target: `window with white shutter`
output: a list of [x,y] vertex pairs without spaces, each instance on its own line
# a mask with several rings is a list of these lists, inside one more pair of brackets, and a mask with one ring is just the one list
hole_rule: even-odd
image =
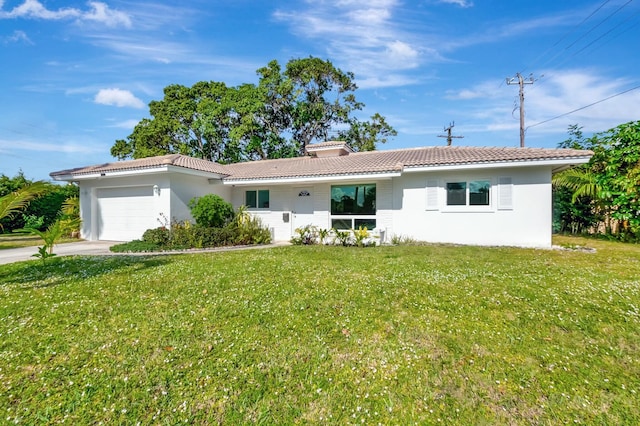
[[511,177],[498,177],[498,210],[513,210],[513,186]]
[[426,210],[439,210],[438,199],[438,180],[427,180],[426,189]]

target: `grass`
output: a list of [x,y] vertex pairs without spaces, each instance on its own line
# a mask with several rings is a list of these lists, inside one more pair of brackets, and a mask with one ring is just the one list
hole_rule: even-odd
[[[33,247],[45,244],[39,236],[34,235],[19,233],[14,234],[0,234],[0,250],[17,248],[26,247]],[[74,242],[81,241],[76,238],[63,238],[58,241],[58,243],[63,243]]]
[[362,424],[639,424],[640,416],[640,246],[562,237],[556,244],[597,248],[597,253],[431,245],[367,248],[305,246],[186,255],[53,258],[45,269],[36,261],[0,266],[0,419],[7,423],[38,424],[178,424],[305,424],[309,423]]

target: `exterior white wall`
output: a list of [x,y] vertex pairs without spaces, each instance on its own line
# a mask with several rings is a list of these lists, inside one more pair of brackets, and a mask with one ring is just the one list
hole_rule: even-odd
[[269,209],[249,209],[250,213],[255,216],[260,218],[264,226],[270,229],[272,233],[272,238],[276,241],[286,241],[290,240],[293,230],[293,220],[292,187],[285,185],[262,186],[234,186],[231,190],[231,202],[235,209],[245,204],[245,191],[250,190],[269,190]]
[[[339,181],[325,183],[286,185],[258,186],[235,186],[232,191],[231,202],[236,209],[245,203],[245,190],[270,190],[270,209],[252,209],[248,210],[254,215],[260,217],[264,225],[272,230],[272,235],[275,241],[289,241],[295,234],[295,228],[300,226],[311,225],[324,229],[331,229],[330,201],[332,185],[346,183]],[[357,182],[353,184],[376,184],[377,198],[377,228],[383,232],[392,227],[393,221],[393,216],[392,212],[393,204],[392,198],[393,184],[392,180],[377,181],[371,180]],[[297,220],[295,214],[295,200],[302,188],[309,190],[311,201],[313,205],[313,212],[311,216],[302,220]],[[284,220],[288,214],[288,222]]]
[[[161,173],[123,177],[109,177],[80,181],[80,206],[82,219],[81,236],[89,241],[97,239],[98,216],[96,196],[99,188],[157,185],[160,193],[154,193],[154,209],[149,213],[160,220],[161,214],[170,220],[192,220],[188,204],[191,198],[213,193],[231,201],[235,209],[244,204],[245,190],[270,190],[269,209],[250,209],[251,213],[261,218],[264,225],[270,228],[275,241],[289,241],[293,235],[296,226],[313,225],[326,229],[331,228],[330,201],[331,184],[376,184],[376,218],[377,228],[388,243],[393,235],[406,236],[420,241],[483,245],[499,245],[549,248],[551,244],[552,216],[551,205],[551,166],[532,166],[481,170],[412,172],[405,171],[402,176],[385,180],[345,181],[267,185],[235,185],[211,184],[206,177],[182,173]],[[480,180],[491,180],[490,206],[447,207],[445,182]],[[499,177],[510,177],[512,184],[512,209],[498,209],[498,181]],[[297,197],[301,188],[310,190],[309,200],[313,207],[309,215],[297,221],[294,215]],[[436,182],[437,206],[427,206],[427,181]]]
[[159,218],[161,213],[170,216],[170,188],[169,179],[166,174],[151,174],[143,175],[111,178],[95,179],[79,182],[80,196],[80,214],[82,219],[81,232],[81,237],[87,240],[93,241],[98,239],[99,213],[97,203],[97,194],[99,189],[104,188],[129,187],[150,185],[151,186],[157,185],[160,191],[160,195],[154,194],[154,211],[149,213]]
[[[495,169],[486,171],[409,173],[394,179],[393,202],[393,224],[388,235],[407,236],[421,241],[447,243],[551,248],[552,228],[551,169],[547,167],[528,167],[522,168]],[[490,194],[490,206],[473,206],[447,207],[446,202],[445,182],[478,180],[487,179],[492,182]],[[512,181],[512,209],[498,209],[498,177],[510,177]],[[438,180],[436,209],[427,209],[427,180]]]
[[[81,232],[81,237],[87,240],[98,240],[99,214],[97,200],[98,190],[102,188],[117,188],[139,186],[158,186],[158,193],[154,194],[154,208],[149,214],[156,218],[156,225],[161,226],[164,222],[163,216],[169,221],[174,220],[192,220],[188,204],[193,197],[206,195],[211,193],[219,195],[228,200],[230,196],[230,190],[222,185],[210,184],[206,177],[166,172],[153,174],[121,177],[109,177],[79,181],[80,195],[80,214],[82,219]],[[133,236],[129,239],[139,238],[139,236]]]
[[189,203],[194,197],[201,197],[205,195],[212,194],[218,195],[226,200],[230,200],[230,188],[223,186],[220,180],[214,180],[211,184],[206,177],[172,173],[170,176],[170,187],[171,191],[170,204],[170,220],[188,220],[195,222],[190,212]]

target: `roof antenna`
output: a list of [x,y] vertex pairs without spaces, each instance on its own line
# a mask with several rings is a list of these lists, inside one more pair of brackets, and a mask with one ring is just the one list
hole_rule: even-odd
[[452,144],[452,139],[455,138],[464,138],[464,136],[452,136],[452,129],[455,125],[455,122],[451,122],[449,126],[450,127],[446,127],[445,126],[444,131],[448,133],[445,135],[438,135],[438,137],[446,137],[447,139],[447,146],[451,146]]

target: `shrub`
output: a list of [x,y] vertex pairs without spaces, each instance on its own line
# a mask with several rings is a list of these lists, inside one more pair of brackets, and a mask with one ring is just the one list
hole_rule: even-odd
[[240,245],[261,244],[269,244],[271,241],[271,234],[269,229],[263,226],[259,217],[252,216],[244,213],[246,210],[241,207],[236,218],[243,218],[234,220],[233,224],[237,229],[237,235],[235,243]]
[[209,194],[202,197],[195,197],[189,202],[189,206],[192,215],[198,225],[205,227],[220,228],[234,218],[234,210],[232,205],[221,197],[214,194]]
[[232,224],[230,224],[222,228],[195,227],[194,229],[197,236],[202,243],[202,247],[216,247],[233,245],[238,238],[238,228]]
[[142,239],[115,246],[113,251],[124,252],[132,252],[139,251],[143,252],[186,249],[193,248],[205,248],[236,245],[267,244],[271,242],[271,235],[269,229],[263,227],[259,218],[251,216],[246,210],[241,208],[237,216],[232,220],[220,227],[211,227],[198,224],[193,225],[188,221],[178,221],[174,220],[169,223],[168,219],[162,214],[160,222],[163,226],[145,231]]
[[353,245],[353,240],[351,231],[341,231],[334,228],[333,231],[335,235],[334,243],[338,245],[347,246]]
[[29,205],[25,212],[26,215],[33,215],[39,217],[43,217],[43,228],[46,228],[56,221],[61,215],[61,210],[66,200],[71,197],[79,197],[79,190],[77,186],[72,184],[62,186],[60,185],[51,185],[48,191]]
[[290,242],[295,245],[312,245],[317,243],[320,238],[318,234],[318,230],[315,226],[311,225],[307,225],[300,228],[296,228],[295,231],[297,235],[292,238]]
[[203,246],[202,240],[195,231],[195,227],[188,221],[184,221],[180,222],[174,221],[171,225],[170,233],[169,248],[175,249],[198,248],[202,248]]
[[164,227],[159,227],[157,228],[149,229],[145,231],[142,237],[142,241],[161,247],[164,247],[168,245],[171,237],[169,228]]
[[22,216],[24,223],[24,228],[36,229],[41,230],[44,226],[44,216],[29,215],[23,214]]
[[138,252],[148,252],[161,251],[160,247],[156,244],[139,240],[133,240],[133,241],[125,243],[115,245],[110,247],[110,251],[117,253]]

